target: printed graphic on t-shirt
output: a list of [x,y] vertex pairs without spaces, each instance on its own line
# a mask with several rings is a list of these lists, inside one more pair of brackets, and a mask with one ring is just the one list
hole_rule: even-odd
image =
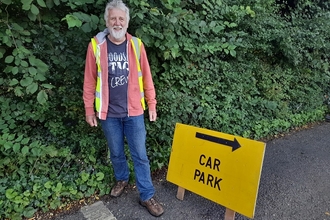
[[127,73],[128,71],[128,62],[126,54],[122,52],[119,53],[115,52],[109,52],[108,57],[108,63],[111,77],[110,80],[110,84],[111,88],[115,88],[119,86],[122,86],[128,83]]
[[128,58],[126,50],[127,48],[127,41],[123,42],[124,43],[118,45],[113,43],[107,38],[108,56],[108,68],[109,98],[108,117],[125,117],[128,111],[127,108],[128,107],[127,100],[128,92],[127,94],[128,84],[128,72],[129,74]]

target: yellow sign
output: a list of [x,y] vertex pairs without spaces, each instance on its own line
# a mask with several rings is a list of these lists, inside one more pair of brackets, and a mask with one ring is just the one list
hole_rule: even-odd
[[175,130],[167,176],[167,180],[181,187],[215,202],[223,206],[248,217],[253,219],[257,197],[260,178],[265,149],[265,143],[223,133],[177,123]]

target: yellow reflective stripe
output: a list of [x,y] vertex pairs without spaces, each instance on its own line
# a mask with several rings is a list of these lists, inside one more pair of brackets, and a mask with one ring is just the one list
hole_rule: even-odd
[[132,37],[131,41],[132,43],[133,48],[136,60],[138,71],[139,72],[141,71],[140,62],[139,63],[140,57],[140,47],[141,43],[140,45],[141,40],[135,37]]
[[100,113],[101,99],[99,98],[95,98],[95,105],[96,111]]
[[139,63],[140,57],[140,48],[142,43],[140,39],[135,37],[132,37],[131,41],[135,56],[137,65],[138,73],[138,78],[140,91],[141,97],[141,104],[144,110],[146,109],[145,103],[144,92],[143,82],[143,78],[141,70],[140,61]]
[[141,98],[141,103],[144,110],[146,109],[145,102],[144,93],[143,84],[143,80],[142,73],[140,77],[139,75],[138,81],[139,79],[139,83]]
[[94,38],[91,38],[92,47],[95,55],[96,51],[97,46],[96,42]]
[[95,107],[97,112],[100,112],[101,108],[101,78],[99,77],[97,77],[97,81],[95,95]]
[[[98,76],[97,78],[96,91],[97,92],[99,92],[100,94],[101,89],[101,85],[102,81],[101,83],[101,77]],[[99,97],[100,99],[100,96]]]
[[98,68],[98,72],[101,72],[100,61],[100,51],[97,45],[97,43],[95,39],[93,37],[91,40],[94,53],[96,59],[96,63]]
[[101,77],[101,73],[100,56],[100,51],[97,44],[96,40],[93,38],[92,37],[91,41],[93,49],[93,50],[96,60],[98,74],[97,77],[97,81],[95,95],[95,105],[96,111],[100,113],[101,108],[102,104],[101,99],[101,83],[102,85]]
[[145,102],[145,98],[143,96],[141,99],[141,103],[144,111],[146,109]]

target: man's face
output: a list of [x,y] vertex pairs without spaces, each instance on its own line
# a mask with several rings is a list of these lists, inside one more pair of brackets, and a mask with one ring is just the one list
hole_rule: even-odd
[[113,37],[116,41],[120,41],[125,39],[125,35],[127,31],[128,25],[126,14],[124,11],[114,8],[116,9],[113,9],[109,10],[109,14],[107,23],[107,27],[109,31],[111,37]]

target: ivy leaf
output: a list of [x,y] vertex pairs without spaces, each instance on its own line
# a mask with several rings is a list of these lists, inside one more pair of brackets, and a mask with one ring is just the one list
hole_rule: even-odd
[[86,22],[90,22],[91,20],[91,16],[87,14],[83,13],[80,13],[74,12],[72,15],[76,17],[78,19]]
[[230,54],[232,57],[236,57],[236,51],[234,50],[230,50]]
[[60,6],[60,1],[58,0],[54,0],[54,4],[58,6],[59,4]]
[[33,80],[33,78],[29,77],[27,77],[25,78],[20,81],[20,85],[24,87],[26,87],[32,84]]
[[54,7],[54,2],[49,0],[46,0],[46,7],[50,9],[50,8]]
[[52,190],[55,192],[60,192],[62,188],[62,183],[58,182],[60,183],[57,183],[56,187]]
[[47,89],[52,89],[56,87],[50,84],[42,84],[41,86]]
[[36,68],[32,67],[29,67],[29,73],[32,75],[36,75],[37,73],[37,72]]
[[97,179],[95,180],[100,181],[104,179],[104,173],[100,172],[99,171],[96,175]]
[[14,198],[19,194],[13,190],[15,189],[7,189],[5,194],[7,199],[9,199],[9,200]]
[[94,163],[96,162],[96,160],[94,156],[93,155],[89,155],[89,160]]
[[13,62],[14,58],[14,57],[10,55],[11,56],[7,56],[5,59],[5,63],[7,63],[8,64]]
[[20,144],[19,143],[15,143],[13,147],[13,151],[16,153],[18,153],[20,150]]
[[24,2],[22,6],[22,9],[26,11],[30,10],[31,6],[31,2]]
[[31,194],[29,190],[25,190],[27,191],[24,191],[23,195],[27,197],[29,197]]
[[37,16],[30,11],[29,10],[28,17],[31,21],[35,21],[37,17]]
[[96,24],[100,23],[99,22],[99,18],[97,16],[93,15],[91,17],[91,21]]
[[175,58],[179,56],[179,52],[178,48],[175,48],[175,47],[171,49],[171,54],[173,58]]
[[46,79],[46,77],[42,74],[38,73],[34,78],[36,80],[41,81],[45,81]]
[[3,58],[4,53],[5,55],[6,50],[4,48],[0,48],[0,59]]
[[29,62],[32,66],[36,66],[36,60],[35,56],[29,56],[28,58]]
[[235,23],[231,23],[227,26],[230,27],[236,27],[239,26]]
[[52,182],[51,181],[47,181],[44,185],[45,188],[50,189],[52,186]]
[[38,2],[39,6],[44,7],[46,7],[46,5],[44,1],[42,0],[37,0],[37,4]]
[[39,73],[34,77],[35,80],[40,81],[45,81],[46,79],[46,78],[43,74]]
[[15,139],[14,138],[16,137],[16,134],[10,134],[7,138],[7,140],[11,141]]
[[13,66],[12,72],[15,76],[17,74],[19,70],[17,66],[15,66],[14,68]]
[[24,4],[29,4],[30,6],[33,1],[34,0],[22,0],[20,1]]
[[[22,140],[23,136],[24,135],[19,135],[16,139],[17,142],[20,142]],[[18,107],[17,105],[18,109],[20,108]]]
[[48,147],[44,149],[47,154],[51,157],[54,157],[58,155],[58,151],[53,147]]
[[25,145],[26,144],[30,141],[30,138],[24,138],[21,142],[21,144]]
[[229,42],[228,44],[227,42],[223,44],[220,46],[224,49],[228,47],[229,46]]
[[12,79],[9,84],[9,86],[13,86],[18,84],[20,82],[16,79]]
[[219,32],[224,30],[226,28],[224,26],[220,25],[215,27],[214,26],[213,30],[215,33],[219,33]]
[[7,142],[3,145],[6,151],[7,150],[12,148],[12,143],[11,142]]
[[22,87],[15,87],[14,92],[16,96],[21,97],[24,95],[23,90],[22,92]]
[[27,85],[26,92],[29,94],[34,94],[38,89],[38,84],[34,82],[35,83],[33,83],[28,86]]
[[85,172],[83,172],[82,174],[81,172],[81,177],[84,183],[85,182],[89,179],[90,174],[89,174]]
[[199,24],[199,26],[203,27],[207,26],[206,22],[202,20]]
[[48,97],[47,93],[43,90],[42,90],[38,93],[37,97],[37,101],[41,104],[43,104],[47,102],[48,98]]
[[35,183],[33,186],[33,191],[35,191],[40,190],[38,189],[42,186],[38,184],[40,183]]
[[22,67],[28,67],[28,62],[27,62],[23,60],[22,59],[21,63],[20,63]]
[[13,2],[10,0],[1,0],[1,3],[3,3],[7,5],[11,4]]
[[229,45],[228,48],[229,50],[233,50],[237,47],[234,45]]
[[72,15],[66,15],[66,17],[62,19],[63,20],[61,21],[66,20],[69,28],[74,27],[81,27],[82,25],[82,23],[76,16]]
[[215,27],[217,23],[215,21],[211,21],[209,25],[209,27],[214,28]]
[[86,23],[82,25],[81,28],[85,33],[88,33],[92,30],[90,26],[90,23]]
[[32,14],[37,15],[39,14],[39,9],[35,6],[37,5],[31,4],[31,10]]
[[170,22],[174,24],[178,22],[176,21],[178,21],[176,17],[171,17],[170,20]]
[[35,212],[38,210],[31,207],[26,207],[23,212],[24,217],[28,218],[32,218],[35,213]]
[[39,72],[43,73],[48,71],[48,65],[43,62],[43,61],[39,59],[35,59],[34,62],[34,63],[37,68],[39,73],[41,73]]
[[142,20],[143,20],[144,16],[142,13],[136,13],[137,16]]
[[21,151],[24,157],[29,151],[29,147],[28,146],[24,146],[22,149],[22,151]]

